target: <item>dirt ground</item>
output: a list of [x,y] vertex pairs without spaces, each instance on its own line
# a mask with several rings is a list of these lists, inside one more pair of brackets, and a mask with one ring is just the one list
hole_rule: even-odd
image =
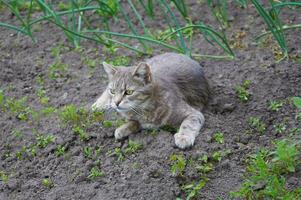
[[[188,165],[182,177],[172,175],[170,158],[171,154],[183,154],[186,159],[196,159],[204,155],[209,155],[218,150],[231,150],[230,154],[214,164],[214,169],[206,176],[209,180],[196,199],[214,200],[218,199],[231,200],[229,192],[239,188],[246,168],[245,160],[249,154],[263,147],[270,147],[275,139],[285,137],[285,134],[276,134],[274,125],[285,121],[289,130],[296,127],[301,129],[301,123],[295,119],[296,109],[288,100],[291,96],[301,96],[301,64],[295,59],[284,60],[276,64],[272,40],[267,39],[258,46],[252,39],[264,30],[265,25],[252,6],[243,9],[231,4],[230,11],[230,27],[226,34],[232,41],[237,58],[233,60],[213,60],[205,59],[200,61],[212,86],[218,104],[212,103],[204,112],[206,123],[191,149],[183,151],[175,147],[172,133],[161,130],[158,134],[151,134],[145,131],[129,136],[131,140],[143,144],[143,148],[134,154],[126,155],[124,161],[118,161],[114,148],[119,147],[124,151],[129,141],[116,142],[112,136],[114,128],[105,128],[99,123],[93,124],[87,131],[90,139],[84,142],[74,135],[69,127],[63,126],[56,115],[41,118],[37,121],[22,121],[9,112],[0,111],[0,170],[9,174],[8,182],[0,181],[0,200],[45,199],[49,200],[74,199],[108,200],[123,199],[169,199],[184,198],[185,194],[181,187],[200,178],[197,170]],[[107,79],[100,64],[103,60],[115,58],[103,52],[101,46],[91,42],[82,41],[82,50],[73,50],[61,31],[49,23],[42,23],[35,33],[38,43],[34,43],[27,37],[15,33],[11,30],[0,28],[0,89],[4,91],[6,97],[27,98],[27,105],[37,110],[43,108],[36,93],[40,87],[37,83],[37,77],[43,77],[45,81],[43,85],[51,105],[58,109],[69,104],[86,107],[90,106],[102,92],[107,83]],[[21,159],[16,158],[15,153],[25,146],[35,143],[35,131],[55,136],[55,141],[43,149],[38,149],[36,156],[25,156]],[[50,50],[63,43],[60,56],[62,62],[68,66],[66,75],[50,80],[48,67],[56,61]],[[300,30],[286,32],[290,55],[301,56],[301,43]],[[216,24],[207,7],[190,3],[192,19],[198,19],[201,12],[202,21],[207,24]],[[247,79],[251,81],[249,91],[252,99],[245,103],[240,102],[235,93],[235,87]],[[266,134],[249,133],[248,118],[258,116],[267,126]],[[218,53],[215,47],[211,46],[202,39],[194,41],[197,52]],[[294,24],[301,23],[301,11],[297,10],[283,12],[283,18]],[[301,187],[301,167],[287,178],[288,187]],[[99,161],[84,157],[83,147],[100,147]],[[92,166],[98,166],[105,173],[94,181],[87,178]],[[286,100],[280,111],[274,112],[268,109],[269,100]],[[143,60],[147,57],[138,57],[126,50],[120,50],[117,55],[125,55],[131,59],[131,65]],[[211,136],[218,131],[224,133],[225,142],[221,145],[213,141]],[[6,11],[1,11],[0,22],[12,22],[17,20]],[[64,156],[57,157],[54,152],[58,145],[64,145],[68,148]],[[82,58],[95,59],[99,61],[94,69],[87,67]],[[50,178],[54,186],[48,188],[40,182],[45,178]],[[154,55],[167,50],[155,47]],[[20,130],[23,135],[16,137],[15,130]],[[114,29],[122,31],[123,26]],[[158,28],[162,25],[158,19]],[[301,133],[296,137],[301,139]]]

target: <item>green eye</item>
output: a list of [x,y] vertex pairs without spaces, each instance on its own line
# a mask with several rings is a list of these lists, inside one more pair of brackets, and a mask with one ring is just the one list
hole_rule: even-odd
[[115,94],[115,90],[114,89],[110,89],[110,93],[113,94]]
[[126,90],[125,93],[127,95],[132,95],[134,91],[132,90]]

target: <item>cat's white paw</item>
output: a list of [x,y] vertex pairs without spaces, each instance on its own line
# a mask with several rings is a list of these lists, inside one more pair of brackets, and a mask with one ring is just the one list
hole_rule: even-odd
[[128,136],[128,134],[127,134],[121,129],[119,129],[117,128],[114,133],[115,138],[116,140],[120,140]]
[[195,136],[181,133],[177,133],[174,135],[175,141],[176,146],[182,149],[183,149],[193,146],[195,138]]

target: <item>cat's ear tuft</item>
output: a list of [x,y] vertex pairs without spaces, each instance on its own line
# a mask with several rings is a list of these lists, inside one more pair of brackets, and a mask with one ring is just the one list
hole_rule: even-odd
[[109,79],[113,79],[112,78],[116,72],[117,71],[114,67],[114,66],[109,64],[105,62],[103,62],[103,65],[104,69],[107,74],[109,78]]
[[152,81],[152,77],[150,69],[150,67],[147,63],[141,62],[143,63],[139,63],[137,67],[134,69],[133,73],[133,77],[137,78],[138,79],[144,83],[147,84],[151,82]]

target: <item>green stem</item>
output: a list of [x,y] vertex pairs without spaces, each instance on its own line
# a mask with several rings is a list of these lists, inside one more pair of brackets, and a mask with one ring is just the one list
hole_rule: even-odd
[[[66,31],[76,36],[82,37],[82,38],[94,41],[98,43],[104,44],[99,40],[95,39],[95,38],[80,34],[70,30],[71,29],[68,29],[60,24],[59,25],[56,21],[48,20],[53,23],[65,31]],[[138,53],[142,54],[146,54],[148,53],[135,48],[123,43],[113,39],[107,38],[106,39],[114,43],[119,44],[119,45],[132,50]]]
[[106,34],[122,37],[128,38],[132,38],[140,40],[144,40],[153,43],[158,44],[160,45],[176,51],[180,53],[184,53],[183,51],[173,46],[161,41],[152,39],[152,38],[137,35],[133,35],[120,33],[106,31],[96,30],[92,30],[88,31],[83,31],[86,32],[96,32]]
[[[289,25],[291,26],[287,25],[284,25],[282,28],[282,30],[286,31],[284,30],[294,29],[301,28],[301,24],[297,24],[295,25]],[[265,37],[264,36],[272,33],[271,31],[267,31],[267,32],[261,34],[257,36],[254,40],[256,41],[260,39],[261,37]]]

